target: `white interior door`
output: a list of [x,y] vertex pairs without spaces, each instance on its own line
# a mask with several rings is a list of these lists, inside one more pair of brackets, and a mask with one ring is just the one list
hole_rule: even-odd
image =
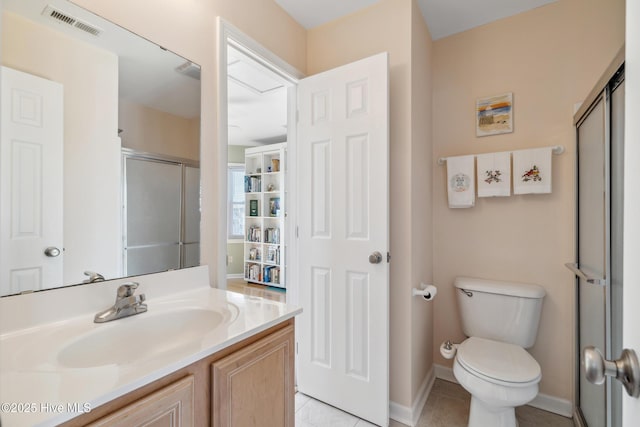
[[[299,122],[298,127],[299,273],[300,299],[303,309],[298,330],[298,386],[300,391],[378,425],[388,426],[388,407],[389,264],[387,259],[388,243],[388,55],[384,53],[301,80],[298,89]],[[377,252],[381,255],[378,263],[372,254]]]
[[[63,87],[58,83],[5,67],[1,67],[1,93],[0,180],[0,294],[4,295],[59,286],[63,283]],[[53,248],[45,254],[47,247]]]
[[[625,182],[624,193],[624,274],[623,341],[624,347],[635,351],[640,356],[640,311],[637,306],[640,301],[640,235],[640,192],[637,187],[640,177],[640,122],[638,118],[640,114],[640,25],[640,2],[631,1],[626,4],[626,50],[625,79],[626,84],[625,107],[625,155],[624,178]],[[640,425],[640,399],[631,397],[624,393],[623,404],[623,427],[634,427]]]

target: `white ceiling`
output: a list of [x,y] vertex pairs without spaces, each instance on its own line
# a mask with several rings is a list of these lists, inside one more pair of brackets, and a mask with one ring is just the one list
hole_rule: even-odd
[[[184,58],[179,56],[81,8],[65,0],[0,0],[3,10],[9,10],[37,23],[51,28],[73,38],[112,52],[118,56],[119,78],[119,98],[182,117],[191,118],[200,117],[200,81],[176,72],[176,68],[188,61]],[[41,14],[46,5],[50,5],[63,13],[74,17],[102,30],[101,34],[96,37],[71,26],[63,24]]]
[[228,142],[232,145],[251,146],[282,142],[286,141],[287,135],[287,85],[285,81],[273,72],[231,46],[228,46]]
[[[491,22],[496,20],[517,14],[558,0],[417,0],[433,39],[435,40]],[[278,4],[301,25],[308,29],[318,26],[354,12],[375,3],[380,0],[273,0]]]

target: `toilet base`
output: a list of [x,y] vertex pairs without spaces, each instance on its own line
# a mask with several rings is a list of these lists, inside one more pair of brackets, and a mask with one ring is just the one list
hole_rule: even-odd
[[518,424],[516,419],[514,407],[501,407],[499,408],[486,406],[481,400],[472,396],[471,401],[468,427],[485,427],[489,426],[494,427],[517,427]]

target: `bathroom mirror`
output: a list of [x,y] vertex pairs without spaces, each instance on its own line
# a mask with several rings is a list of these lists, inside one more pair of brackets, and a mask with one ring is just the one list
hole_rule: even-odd
[[66,286],[199,265],[200,192],[199,187],[200,66],[65,0],[2,0],[2,13],[0,61],[2,65],[2,139],[0,149],[0,295],[5,296]]

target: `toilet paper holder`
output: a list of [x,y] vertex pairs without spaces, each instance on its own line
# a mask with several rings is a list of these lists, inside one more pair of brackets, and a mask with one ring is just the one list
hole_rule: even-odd
[[427,301],[431,301],[435,297],[437,293],[437,289],[435,285],[421,283],[420,285],[422,289],[412,288],[412,296],[421,296]]

